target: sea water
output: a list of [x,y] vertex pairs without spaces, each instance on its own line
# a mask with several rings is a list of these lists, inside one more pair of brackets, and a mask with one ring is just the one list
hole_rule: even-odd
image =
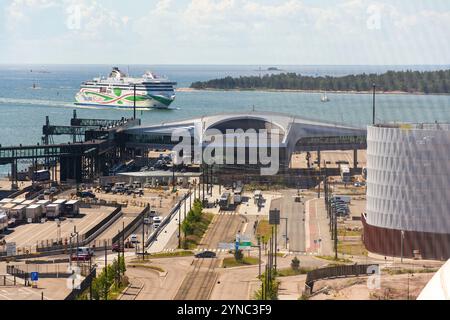
[[[93,118],[116,119],[133,116],[131,110],[103,108],[79,108],[74,105],[74,96],[78,92],[81,82],[100,76],[107,76],[113,66],[101,65],[0,65],[0,145],[33,144],[40,143],[45,116],[49,116],[51,124],[60,125],[69,125],[74,108],[79,118]],[[143,124],[153,124],[227,112],[258,111],[282,112],[293,116],[332,122],[338,122],[360,127],[364,127],[372,122],[372,94],[328,94],[331,102],[325,103],[321,102],[321,93],[244,91],[186,91],[176,92],[176,99],[169,110],[138,111],[138,117],[142,119]],[[450,122],[450,95],[425,95],[377,94],[376,113],[377,122]],[[186,66],[182,65],[148,66],[119,66],[123,71],[137,77],[150,70],[159,75],[167,76],[170,80],[178,82],[178,88],[188,88],[193,81],[202,81],[229,76],[235,77],[251,75],[257,76],[267,74],[268,66]],[[433,70],[450,68],[450,66],[275,66],[282,70],[274,72],[292,72],[313,76],[339,76],[362,73],[381,73],[391,70]],[[71,137],[57,137],[55,141],[64,142],[69,141]],[[0,166],[0,174],[8,171],[10,167]]]

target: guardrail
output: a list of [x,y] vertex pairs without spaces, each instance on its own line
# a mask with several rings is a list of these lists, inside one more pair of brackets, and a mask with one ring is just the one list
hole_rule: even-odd
[[112,243],[118,243],[122,238],[125,239],[129,236],[138,228],[141,223],[143,219],[143,216],[150,211],[150,206],[146,206],[144,210],[129,224],[122,230],[116,235],[112,238]]
[[122,207],[119,205],[112,213],[105,218],[98,224],[91,229],[84,235],[86,240],[85,242],[87,243],[94,239],[94,238],[100,234],[113,223],[121,216]]
[[378,270],[379,266],[378,264],[368,264],[366,265],[346,265],[317,269],[307,273],[307,277],[305,283],[305,291],[307,294],[311,294],[313,290],[314,284],[316,281],[344,277],[354,276],[369,275],[374,274]]
[[182,199],[172,208],[168,216],[161,221],[160,227],[156,230],[147,238],[145,246],[148,247],[151,243],[155,241],[160,234],[164,229],[167,224],[171,221],[174,216],[178,211],[179,210],[181,210],[181,207],[184,201],[186,201],[191,197],[192,193],[192,191],[187,193],[186,193]]

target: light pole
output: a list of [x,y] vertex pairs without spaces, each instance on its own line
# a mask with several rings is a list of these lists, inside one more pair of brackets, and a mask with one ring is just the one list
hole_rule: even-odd
[[133,119],[136,120],[136,84],[134,84],[134,90],[133,105]]
[[145,259],[145,213],[143,213],[142,218],[142,256],[143,262]]
[[280,220],[284,220],[286,221],[285,228],[285,249],[288,249],[288,219],[287,217],[285,218],[280,218]]
[[401,234],[401,263],[403,263],[404,246],[404,232],[402,229]]
[[375,125],[376,121],[376,85],[377,84],[373,83],[373,125]]
[[335,260],[338,260],[338,238],[337,225],[338,227],[337,220],[337,214],[335,209],[331,210],[334,212],[334,242],[335,256]]
[[261,238],[259,235],[257,238],[258,243],[259,259],[259,279],[261,279],[261,262],[262,264],[261,259]]

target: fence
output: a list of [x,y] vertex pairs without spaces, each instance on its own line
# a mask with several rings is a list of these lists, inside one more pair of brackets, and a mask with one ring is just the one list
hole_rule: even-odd
[[307,277],[305,283],[305,291],[310,294],[312,293],[314,284],[316,281],[335,278],[353,276],[369,275],[374,273],[374,268],[380,267],[376,263],[371,265],[347,265],[339,266],[317,269],[307,273]]
[[[36,252],[41,253],[43,252],[60,251],[64,253],[72,247],[80,246],[84,246],[89,244],[95,236],[97,236],[113,223],[116,220],[120,217],[122,208],[123,207],[119,206],[110,214],[106,217],[98,224],[84,234],[70,240],[67,238],[59,240],[53,240],[53,239],[42,241],[36,245]],[[94,241],[94,245],[98,243],[97,241]]]
[[78,289],[73,289],[69,295],[64,299],[66,300],[75,300],[90,286],[92,282],[96,277],[96,270],[97,269],[93,268],[90,273],[80,284],[80,285]]
[[26,285],[27,285],[30,277],[29,274],[23,271],[16,268],[15,267],[15,266],[8,265],[7,268],[7,273],[13,276],[14,278],[14,282],[16,281],[15,278],[19,278],[24,280],[25,284]]
[[119,243],[122,238],[125,239],[132,234],[133,231],[137,229],[143,220],[143,216],[149,212],[150,210],[150,206],[146,206],[144,210],[129,224],[125,227],[125,229],[120,231],[118,234],[113,237],[112,242],[113,243]]
[[155,241],[164,228],[172,219],[175,214],[181,209],[183,202],[186,202],[192,195],[192,191],[184,195],[184,196],[172,209],[169,214],[161,223],[160,227],[150,235],[146,242],[146,246],[148,247],[151,243]]
[[69,264],[49,264],[43,265],[37,264],[33,265],[25,264],[27,265],[13,266],[9,266],[8,273],[12,275],[15,275],[20,278],[23,278],[24,275],[28,275],[24,278],[28,278],[31,272],[39,272],[39,278],[66,278],[73,274],[69,269]]
[[16,286],[17,284],[16,277],[13,277],[13,279],[9,278],[12,276],[8,275],[0,275],[0,287],[12,286]]

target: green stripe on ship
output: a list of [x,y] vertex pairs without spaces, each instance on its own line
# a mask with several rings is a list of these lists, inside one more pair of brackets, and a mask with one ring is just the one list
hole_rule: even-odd
[[172,99],[159,96],[149,95],[150,97],[159,102],[165,105],[165,106],[169,106],[173,101]]
[[[149,100],[149,98],[145,96],[136,96],[136,101],[144,101]],[[131,97],[126,97],[125,100],[132,101],[133,103],[134,99],[134,96],[129,96]]]
[[109,101],[114,99],[115,98],[111,97],[97,93],[91,92],[85,92],[86,95],[93,95],[101,97],[107,101]]

